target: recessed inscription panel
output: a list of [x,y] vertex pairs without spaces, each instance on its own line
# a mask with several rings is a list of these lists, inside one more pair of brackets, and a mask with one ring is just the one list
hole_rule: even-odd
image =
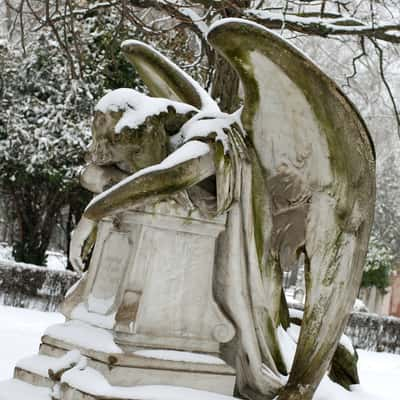
[[130,255],[130,245],[129,234],[124,232],[110,231],[108,237],[104,240],[102,248],[100,251],[99,263],[89,299],[88,300],[88,311],[105,314],[111,310],[118,292],[119,287],[123,281],[124,275]]
[[[145,239],[145,246],[138,251],[142,255],[138,268],[145,268],[147,272],[135,326],[135,333],[153,335],[162,332],[163,336],[195,338],[210,340],[212,336],[212,328],[220,322],[208,312],[213,303],[212,290],[212,273],[214,253],[214,238],[182,232],[174,232],[150,228],[146,228]],[[151,257],[147,256],[151,253]]]

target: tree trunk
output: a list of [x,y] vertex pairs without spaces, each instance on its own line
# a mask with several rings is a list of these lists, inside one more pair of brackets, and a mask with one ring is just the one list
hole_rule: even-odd
[[14,240],[13,245],[13,254],[16,261],[40,265],[45,265],[46,261],[46,253],[54,227],[56,223],[58,213],[65,200],[63,196],[52,187],[46,188],[48,192],[46,196],[38,185],[35,192],[34,186],[27,188],[22,186],[12,188],[12,193],[15,211],[16,211],[18,227],[18,239]]
[[43,231],[37,236],[35,226],[26,226],[23,228],[25,232],[22,238],[14,243],[13,248],[13,254],[16,261],[28,263],[38,265],[45,265],[46,261],[46,251],[49,243],[49,239],[53,230],[53,226],[54,225],[50,224],[42,228]]
[[[214,75],[212,83],[212,88],[211,95],[218,103],[222,111],[231,113],[237,110],[240,106],[239,89],[239,78],[236,72],[226,60],[216,53],[214,63]],[[228,7],[223,10],[224,17],[237,17],[236,11],[237,11],[235,7]],[[246,8],[251,5],[251,1],[247,0],[238,0],[233,2],[237,7]]]
[[65,269],[69,270],[74,271],[74,269],[70,261],[69,255],[69,251],[71,240],[71,233],[74,227],[74,219],[73,210],[71,205],[69,205],[68,210],[68,215],[67,219],[65,232],[66,234],[66,247],[64,250],[67,255],[67,268]]
[[230,65],[223,57],[216,55],[214,76],[212,86],[212,96],[218,103],[222,111],[230,113],[235,111],[240,106],[239,91],[239,80],[238,76],[234,70]]

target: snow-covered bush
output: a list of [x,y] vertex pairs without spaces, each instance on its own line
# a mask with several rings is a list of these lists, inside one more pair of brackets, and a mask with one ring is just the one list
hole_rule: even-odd
[[390,278],[394,256],[388,247],[379,241],[376,237],[372,236],[370,240],[361,287],[370,287],[374,286],[384,293],[386,289],[390,284]]
[[89,120],[94,99],[90,82],[71,79],[69,67],[58,45],[49,34],[43,33],[27,45],[25,54],[21,51],[11,47],[2,49],[3,55],[1,69],[2,83],[0,115],[0,186],[4,192],[10,194],[18,222],[18,238],[14,244],[14,255],[18,261],[44,264],[45,254],[52,230],[61,207],[67,202],[69,192],[76,189],[78,182],[76,178],[80,167],[84,162],[84,153],[90,137]]

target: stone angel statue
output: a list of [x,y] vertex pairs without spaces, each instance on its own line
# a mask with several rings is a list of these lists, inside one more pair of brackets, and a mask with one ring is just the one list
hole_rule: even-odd
[[[222,348],[223,357],[237,372],[237,395],[250,399],[306,400],[311,398],[330,365],[358,291],[373,217],[375,189],[375,163],[373,145],[367,129],[355,108],[332,80],[295,47],[265,28],[242,20],[228,19],[219,22],[210,29],[207,41],[229,61],[238,74],[244,91],[243,107],[231,116],[221,112],[217,105],[197,83],[153,48],[137,41],[123,42],[122,49],[128,60],[135,66],[153,97],[142,95],[129,89],[120,89],[104,97],[97,106],[93,126],[92,162],[82,174],[83,185],[98,194],[88,206],[72,238],[71,259],[80,268],[82,247],[99,220],[130,208],[138,208],[170,199],[211,219],[226,215],[225,229],[218,238],[214,262],[213,291],[218,306],[233,325],[234,331]],[[295,265],[301,254],[305,260],[306,299],[300,332],[295,336],[282,288],[282,273]]]

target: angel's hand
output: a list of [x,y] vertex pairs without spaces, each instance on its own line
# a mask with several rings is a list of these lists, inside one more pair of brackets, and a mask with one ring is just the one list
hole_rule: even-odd
[[69,256],[71,264],[75,271],[80,272],[84,270],[84,265],[82,259],[82,252],[85,242],[88,238],[95,227],[97,223],[93,221],[84,217],[82,217],[74,230],[71,235],[71,239],[69,251]]
[[114,166],[99,166],[93,163],[90,163],[83,169],[80,175],[80,182],[83,187],[92,192],[97,194],[102,192],[111,186],[120,181],[129,175]]

